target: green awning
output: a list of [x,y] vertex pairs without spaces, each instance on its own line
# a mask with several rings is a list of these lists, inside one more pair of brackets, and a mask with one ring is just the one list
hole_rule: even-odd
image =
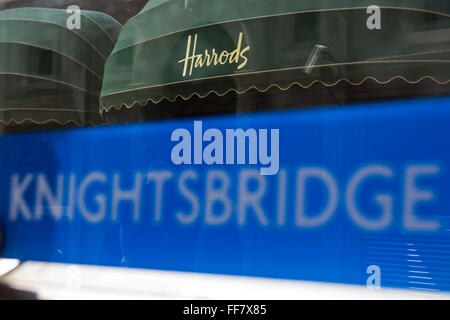
[[381,7],[381,30],[367,28],[368,13],[367,8],[374,2],[363,0],[302,0],[150,0],[144,9],[124,26],[112,54],[107,61],[100,102],[101,112],[137,105],[145,105],[150,102],[157,103],[164,99],[172,101],[179,97],[187,100],[194,95],[204,97],[211,93],[223,95],[231,91],[243,93],[252,88],[263,92],[275,86],[284,91],[295,84],[305,88],[317,83],[332,87],[343,80],[356,86],[371,78],[383,85],[395,79],[416,83],[429,78],[439,85],[449,84],[450,75],[450,2],[446,0],[402,0],[396,1],[378,0],[377,5]]
[[98,112],[99,95],[101,88],[105,61],[114,47],[121,28],[120,24],[112,18],[99,12],[81,11],[81,28],[70,30],[67,26],[67,21],[70,15],[65,10],[37,8],[21,8],[0,11],[0,121],[7,124],[29,121],[40,124],[51,122],[63,124],[73,122],[79,125],[90,123],[97,123],[100,119]]

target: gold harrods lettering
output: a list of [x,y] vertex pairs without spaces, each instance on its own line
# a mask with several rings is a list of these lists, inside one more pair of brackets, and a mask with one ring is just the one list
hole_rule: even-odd
[[[248,63],[248,59],[245,54],[250,50],[250,45],[242,49],[243,34],[242,31],[239,35],[238,43],[236,49],[230,52],[223,50],[219,55],[214,47],[209,54],[207,48],[204,53],[196,53],[197,41],[198,37],[196,33],[194,36],[194,40],[192,42],[192,35],[188,36],[185,58],[177,62],[184,64],[183,73],[183,77],[185,77],[187,73],[192,76],[193,69],[206,67],[215,66],[219,64],[224,65],[228,63],[231,64],[238,64],[237,70],[241,70]],[[191,50],[191,43],[192,45],[192,53]],[[187,72],[189,67],[189,73]]]

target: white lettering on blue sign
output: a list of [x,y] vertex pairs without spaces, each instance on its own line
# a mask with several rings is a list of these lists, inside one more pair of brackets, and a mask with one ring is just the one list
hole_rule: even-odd
[[[328,224],[338,212],[344,212],[356,227],[369,231],[382,231],[392,227],[395,219],[405,231],[437,232],[442,228],[437,217],[426,217],[418,209],[419,205],[432,204],[436,197],[436,191],[418,182],[423,179],[439,178],[440,166],[432,163],[416,165],[408,165],[398,172],[388,165],[372,164],[361,167],[349,177],[346,184],[341,184],[329,169],[320,167],[302,167],[295,170],[294,174],[284,167],[276,177],[262,176],[258,170],[246,167],[236,172],[216,169],[198,172],[192,168],[180,171],[162,170],[153,170],[126,175],[119,173],[92,172],[82,176],[71,173],[65,174],[61,173],[51,178],[42,173],[13,174],[10,181],[9,220],[14,221],[21,219],[27,221],[40,221],[45,216],[57,221],[65,220],[72,221],[76,218],[91,224],[119,221],[124,218],[134,223],[143,223],[144,217],[156,224],[164,223],[169,217],[186,226],[201,223],[212,226],[219,226],[231,223],[244,227],[252,223],[261,227],[282,228],[288,226],[300,229],[310,229],[322,227]],[[325,190],[320,209],[312,210],[306,205],[310,195],[310,184],[320,185]],[[376,193],[372,188],[369,193],[365,187],[375,180],[384,183],[394,182],[397,178],[398,191],[386,190],[378,185]],[[371,199],[380,212],[369,212],[361,207],[361,196]],[[129,216],[119,216],[124,214],[121,205],[128,205]],[[177,207],[181,202],[187,205],[183,210]]]

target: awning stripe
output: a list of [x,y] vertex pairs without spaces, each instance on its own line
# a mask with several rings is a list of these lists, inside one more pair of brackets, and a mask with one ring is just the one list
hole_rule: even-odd
[[211,90],[204,94],[200,94],[199,92],[194,92],[187,96],[179,94],[172,98],[164,96],[156,100],[152,98],[149,98],[143,102],[136,100],[130,103],[123,103],[119,105],[115,105],[105,106],[101,108],[100,113],[108,112],[112,109],[120,110],[124,107],[130,109],[136,106],[144,107],[150,102],[157,104],[164,100],[171,102],[175,102],[177,99],[181,99],[185,101],[189,100],[193,97],[196,96],[202,100],[212,94],[219,96],[224,96],[232,92],[239,94],[244,94],[251,90],[256,90],[261,93],[266,92],[273,88],[276,88],[281,91],[286,91],[290,89],[294,86],[296,86],[307,89],[317,84],[319,84],[325,87],[333,87],[343,82],[345,82],[353,86],[359,86],[370,80],[371,80],[381,85],[386,85],[398,79],[402,80],[406,83],[411,84],[418,84],[425,80],[431,80],[440,85],[446,85],[450,84],[450,80],[444,81],[440,81],[431,76],[424,76],[419,79],[413,81],[409,80],[402,76],[395,76],[385,81],[381,81],[372,76],[368,76],[358,82],[353,82],[348,79],[340,79],[333,83],[328,84],[318,80],[313,81],[307,85],[303,85],[298,82],[292,82],[288,85],[284,87],[280,86],[279,84],[273,83],[262,89],[255,86],[250,86],[241,91],[234,88],[230,88],[224,92],[218,92],[214,90]]
[[[114,19],[100,12],[86,11],[82,10],[80,14],[82,28],[80,30],[76,29],[71,30],[67,28],[67,19],[71,16],[64,10],[59,9],[27,8],[19,8],[0,11],[0,20],[6,19],[47,23],[59,26],[80,37],[91,45],[95,49],[101,49],[100,55],[107,57],[111,51],[115,44],[118,34],[117,30],[122,26]],[[116,30],[115,34],[106,30]],[[103,28],[101,22],[106,25]],[[101,36],[102,33],[106,37]]]
[[[450,60],[397,60],[395,61],[368,61],[344,63],[340,63],[319,65],[312,66],[311,68],[336,67],[340,66],[369,64],[378,63],[382,64],[385,63],[450,63]],[[119,91],[109,94],[102,95],[102,97],[107,97],[112,95],[125,93],[148,89],[168,86],[176,84],[180,84],[204,80],[210,80],[220,78],[224,78],[224,76],[213,76],[211,77],[199,78],[169,83],[165,83],[157,85],[144,87],[139,87],[127,90]],[[300,67],[298,67],[279,69],[275,69],[255,72],[237,73],[232,76],[236,78],[240,76],[260,74],[285,71],[302,70],[306,69],[305,65]],[[324,86],[333,86],[342,81],[346,81],[353,85],[358,85],[365,81],[363,80],[358,83],[354,83],[348,79],[342,78],[330,84],[320,81],[313,80],[311,83],[321,82]],[[409,83],[416,83],[419,81],[410,81],[402,76],[394,76],[391,80],[385,81],[380,81],[373,77],[370,76],[365,78],[371,78],[380,84],[384,84],[390,82],[395,78],[401,78]],[[437,84],[447,84],[450,80],[438,80],[431,76],[425,76],[420,79],[427,77],[434,80]],[[302,87],[307,89],[312,84],[304,85],[298,84]],[[262,92],[267,90],[259,90]]]
[[115,19],[101,13],[81,11],[81,29],[70,30],[65,24],[70,15],[66,10],[38,8],[20,8],[0,11],[0,122],[7,125],[24,123],[43,124],[54,122],[61,124],[75,123],[79,125],[102,122],[98,110],[98,106],[105,60],[109,55],[113,48],[121,26]]
[[[422,6],[416,8],[388,7],[382,8],[382,30],[371,30],[366,26],[367,8],[342,8],[318,9],[301,12],[286,12],[273,15],[252,16],[257,10],[247,12],[248,18],[229,21],[215,21],[207,16],[203,16],[203,22],[192,28],[177,30],[172,27],[173,33],[167,34],[161,32],[161,28],[153,31],[162,35],[148,39],[129,47],[121,47],[120,40],[126,34],[149,35],[148,25],[138,19],[132,21],[131,28],[126,24],[119,38],[119,42],[107,62],[100,101],[101,113],[111,108],[152,102],[157,103],[164,99],[174,101],[178,96],[187,99],[196,93],[200,98],[214,92],[220,95],[233,91],[242,94],[253,88],[262,91],[269,87],[285,88],[297,83],[306,89],[313,83],[321,83],[327,86],[343,81],[356,85],[365,79],[371,78],[381,84],[388,83],[397,78],[403,78],[406,82],[415,83],[420,79],[429,78],[437,84],[447,84],[450,79],[450,3],[440,0],[444,13],[423,9],[428,7],[421,2]],[[182,10],[178,14],[185,14],[182,19],[198,18],[195,13],[191,14]],[[419,34],[427,32],[427,39],[421,40]],[[434,1],[432,8],[436,9],[438,1]],[[253,1],[241,1],[248,4]]]
[[[37,28],[41,29],[47,25],[59,27],[59,31],[63,31],[63,33],[70,33],[75,35],[87,44],[105,61],[107,57],[103,54],[89,41],[84,37],[78,33],[71,30],[64,26],[54,23],[40,21],[36,20],[26,19],[0,19],[0,30],[4,29],[4,32],[8,34],[6,36],[11,36],[13,37],[21,35],[21,36],[28,36],[32,35],[35,37],[37,35],[30,32],[23,35],[18,31],[12,32],[10,31],[17,29],[17,27],[13,27],[8,30],[8,26],[1,26],[2,22],[20,22],[20,24],[30,22],[38,24],[42,24],[40,27],[36,26]],[[55,39],[64,39],[64,35],[55,34]],[[6,35],[2,32],[1,36],[2,40]],[[32,29],[30,28],[27,30],[29,31]],[[28,40],[31,41],[33,40]]]
[[[330,1],[309,1],[287,0],[268,1],[230,0],[215,0],[213,4],[203,1],[191,1],[185,8],[186,0],[172,0],[153,5],[151,0],[139,14],[129,20],[119,38],[114,52],[150,39],[167,36],[174,33],[195,28],[230,22],[237,22],[245,20],[279,16],[296,13],[326,12],[340,10],[366,10],[368,6],[375,4],[371,0],[345,1],[340,0]],[[391,0],[379,0],[376,4],[383,9],[412,10],[425,13],[431,13],[450,17],[450,3],[440,0],[416,0],[396,1],[394,7]],[[208,10],[212,4],[216,10]],[[143,23],[147,24],[146,28],[142,28]]]

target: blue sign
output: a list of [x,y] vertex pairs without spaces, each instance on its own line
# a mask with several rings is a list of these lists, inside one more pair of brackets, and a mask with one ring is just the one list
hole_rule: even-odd
[[126,125],[1,136],[0,222],[4,231],[3,256],[28,260],[104,265],[333,282],[378,286],[450,291],[450,97],[287,111],[175,120]]

